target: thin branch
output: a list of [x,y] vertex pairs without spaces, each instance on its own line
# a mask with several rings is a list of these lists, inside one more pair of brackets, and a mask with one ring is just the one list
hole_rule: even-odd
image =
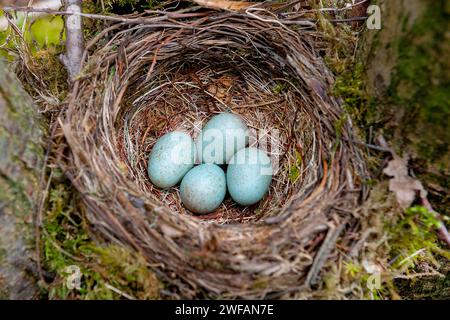
[[438,235],[440,239],[444,242],[450,247],[450,234],[445,225],[440,214],[434,210],[429,201],[428,198],[424,197],[421,200],[424,207],[435,216],[436,219],[438,219],[439,226],[437,227],[438,231]]
[[165,20],[173,17],[170,15],[166,15],[157,17],[147,18],[126,18],[118,16],[108,15],[95,14],[91,14],[80,12],[65,11],[55,10],[48,8],[17,7],[13,6],[6,6],[2,9],[6,12],[15,12],[13,11],[22,12],[33,12],[44,13],[52,15],[74,15],[86,18],[93,19],[105,20],[117,22],[121,22],[131,24],[138,24],[151,23],[159,21]]
[[317,278],[331,251],[335,247],[337,239],[340,234],[344,229],[347,220],[344,220],[339,226],[330,228],[324,241],[322,245],[317,253],[313,263],[309,272],[308,272],[305,284],[309,287],[317,283]]
[[81,69],[82,60],[84,49],[84,42],[83,31],[82,18],[79,14],[81,13],[81,0],[66,0],[66,12],[71,13],[65,20],[66,34],[66,55],[62,55],[61,58],[68,71],[71,82],[78,75]]
[[129,300],[137,300],[134,297],[120,290],[105,282],[104,285],[107,288],[123,297]]

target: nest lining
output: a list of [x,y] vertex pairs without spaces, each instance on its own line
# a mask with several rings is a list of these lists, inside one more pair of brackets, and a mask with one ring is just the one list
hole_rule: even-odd
[[[77,81],[62,126],[69,152],[61,164],[69,177],[82,195],[88,218],[94,228],[109,240],[132,247],[142,253],[160,276],[174,287],[172,291],[177,297],[192,298],[203,292],[210,296],[230,298],[262,298],[274,293],[287,293],[312,284],[341,231],[354,219],[352,213],[365,193],[361,183],[366,171],[361,152],[354,144],[350,120],[345,117],[337,100],[328,94],[333,78],[312,46],[311,32],[295,32],[278,22],[260,20],[244,14],[216,13],[210,11],[208,17],[145,23],[134,26],[114,24],[101,34],[103,43],[90,52],[85,76]],[[226,111],[240,114],[251,128],[280,131],[274,149],[268,148],[268,153],[279,158],[279,163],[268,196],[258,204],[248,208],[240,207],[228,200],[213,214],[200,219],[182,208],[176,188],[166,191],[155,189],[149,182],[146,169],[149,150],[159,136],[175,129],[185,129],[195,137],[200,124],[216,113]],[[264,143],[258,136],[251,144]]]
[[[259,204],[248,207],[239,206],[228,197],[219,208],[210,214],[198,216],[200,219],[222,223],[255,221],[264,217],[276,215],[289,197],[298,191],[301,185],[309,181],[308,173],[315,173],[314,169],[306,169],[309,165],[314,167],[314,162],[307,158],[308,150],[312,148],[311,125],[307,117],[302,116],[295,97],[288,93],[274,93],[274,89],[282,87],[264,74],[256,74],[240,68],[228,68],[219,63],[217,65],[200,61],[190,60],[189,56],[183,55],[183,69],[171,70],[160,75],[153,81],[147,82],[130,97],[131,107],[124,115],[123,127],[119,127],[119,149],[122,160],[127,166],[131,176],[139,186],[142,192],[153,195],[173,211],[182,214],[192,214],[181,205],[178,188],[166,191],[155,188],[149,181],[146,169],[149,154],[156,140],[165,133],[176,130],[186,131],[195,139],[206,121],[213,115],[222,112],[232,112],[240,115],[248,125],[251,133],[249,146],[262,148],[271,156],[275,172],[269,193]],[[172,58],[170,63],[182,62]]]

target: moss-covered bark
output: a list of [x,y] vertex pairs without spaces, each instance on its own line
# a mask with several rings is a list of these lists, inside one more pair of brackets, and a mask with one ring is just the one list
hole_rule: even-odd
[[13,73],[0,60],[0,298],[28,299],[33,297],[37,294],[36,280],[31,274],[35,269],[33,244],[34,242],[33,213],[41,191],[38,180],[38,173],[42,167],[43,151],[41,145],[42,130],[39,124],[38,114],[31,99],[23,89]]
[[[429,192],[429,198],[436,210],[445,216],[450,216],[450,135],[450,61],[448,57],[450,50],[450,0],[379,0],[374,2],[382,7],[382,30],[366,30],[361,47],[361,58],[366,67],[363,77],[368,94],[375,98],[378,123],[382,123],[383,131],[398,152],[407,153],[411,158],[411,165],[415,173],[424,184]],[[440,271],[445,277],[428,277],[417,279],[403,279],[395,282],[404,298],[450,298],[448,288],[449,260],[440,261]]]
[[[450,120],[450,61],[448,57],[450,50],[450,0],[409,0],[393,1],[379,0],[382,10],[382,31],[370,30],[366,32],[363,48],[367,63],[366,82],[368,91],[379,100],[379,114],[388,121],[387,133],[391,134],[397,146],[410,153],[415,161],[417,174],[426,174],[423,179],[431,184],[438,184],[441,194],[450,193],[450,172],[448,164],[450,160],[450,131],[448,127]],[[448,205],[441,207],[449,214]],[[448,199],[440,199],[449,204]]]

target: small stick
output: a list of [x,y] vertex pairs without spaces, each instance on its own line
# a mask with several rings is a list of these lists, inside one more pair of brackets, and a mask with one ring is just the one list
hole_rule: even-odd
[[157,17],[128,18],[122,17],[118,15],[110,15],[92,14],[80,12],[55,10],[48,8],[20,7],[10,6],[6,6],[1,9],[6,12],[30,12],[43,13],[51,15],[59,15],[70,16],[74,15],[90,19],[106,20],[107,21],[120,22],[128,24],[147,24],[159,21],[163,21],[170,18],[174,19],[178,19],[195,16],[207,16],[209,13],[201,13],[197,14],[187,13],[170,14],[164,13],[164,15],[156,16]]
[[134,297],[128,294],[127,294],[120,290],[105,282],[104,285],[107,288],[116,293],[129,300],[137,300]]
[[422,197],[421,200],[423,205],[427,210],[433,214],[438,221],[439,226],[437,228],[438,233],[438,237],[450,247],[450,234],[442,220],[441,215],[432,208],[431,204],[427,198],[428,197]]
[[313,285],[317,284],[317,277],[319,273],[324,265],[331,251],[336,244],[337,239],[341,232],[343,231],[347,221],[345,221],[336,227],[331,227],[328,232],[326,237],[322,245],[317,253],[313,263],[309,272],[306,279],[305,283],[309,288]]
[[81,0],[66,0],[65,6],[65,10],[70,13],[75,13],[70,15],[65,19],[66,35],[66,54],[61,56],[62,61],[68,71],[70,80],[73,81],[80,71],[81,70],[82,60],[84,49],[84,42],[82,26],[82,18],[80,14],[81,12]]

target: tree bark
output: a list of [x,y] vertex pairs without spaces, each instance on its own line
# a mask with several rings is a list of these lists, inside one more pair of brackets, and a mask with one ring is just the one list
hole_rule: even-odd
[[33,216],[41,191],[39,184],[39,173],[42,169],[43,151],[41,144],[43,131],[40,125],[40,120],[31,98],[22,88],[14,73],[6,67],[5,63],[0,60],[0,299],[30,299],[36,297],[38,291],[36,279],[33,274],[36,270],[35,263]]
[[[411,158],[411,165],[416,176],[423,182],[435,209],[441,214],[450,216],[450,171],[448,163],[450,162],[450,131],[448,127],[450,122],[450,61],[448,57],[450,50],[450,0],[379,0],[371,2],[381,6],[382,30],[366,30],[360,49],[361,60],[366,67],[365,82],[369,95],[376,98],[377,104],[376,109],[380,122],[388,122],[383,127],[384,133],[388,135],[391,142],[399,152],[406,152]],[[450,298],[448,287],[450,264],[447,260],[441,262],[441,272],[445,277],[429,277],[417,280],[400,280],[396,282],[404,298]]]
[[374,2],[380,5],[382,12],[382,30],[367,30],[361,48],[366,67],[366,84],[369,93],[377,98],[381,106],[380,114],[385,112],[394,120],[390,122],[390,129],[397,145],[401,146],[423,165],[424,172],[431,171],[442,176],[449,182],[450,174],[448,167],[450,156],[450,131],[448,127],[450,116],[450,63],[448,56],[450,49],[450,0],[401,0],[395,1],[379,0]]

